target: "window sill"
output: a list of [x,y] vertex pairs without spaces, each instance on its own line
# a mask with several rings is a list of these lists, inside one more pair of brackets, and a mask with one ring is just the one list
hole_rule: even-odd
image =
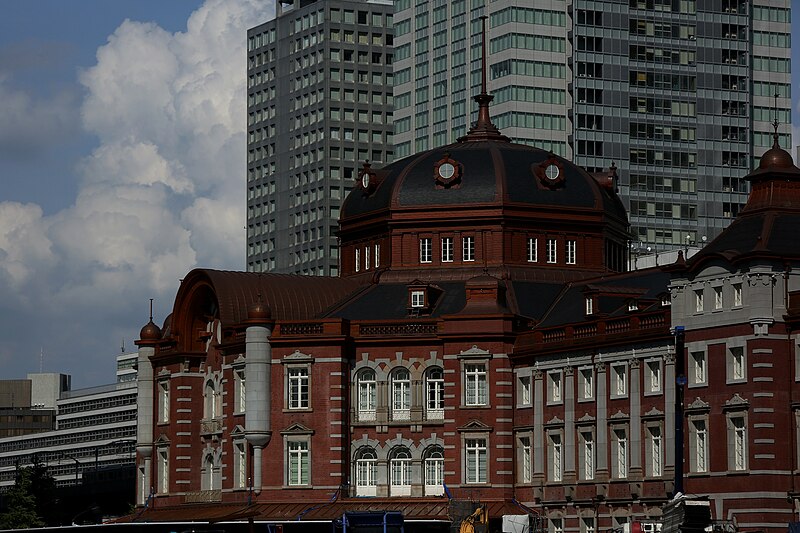
[[461,405],[460,408],[463,409],[476,409],[478,410],[491,409],[491,405]]
[[313,412],[313,408],[308,407],[310,408],[285,408],[281,411],[284,413],[308,413]]

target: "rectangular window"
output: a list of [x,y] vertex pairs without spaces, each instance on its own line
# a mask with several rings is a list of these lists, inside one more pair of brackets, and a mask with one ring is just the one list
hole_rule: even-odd
[[380,257],[381,245],[379,244],[375,244],[374,247],[374,266],[376,269],[379,268],[380,264]]
[[663,440],[660,426],[651,426],[646,428],[646,448],[645,452],[646,468],[645,475],[653,477],[661,477],[663,472],[662,466],[663,464]]
[[288,409],[307,409],[309,406],[309,376],[307,367],[290,367],[288,370]]
[[746,366],[744,348],[742,347],[732,347],[728,349],[728,382],[746,381]]
[[413,290],[411,293],[411,308],[423,308],[424,306],[425,292],[422,290]]
[[742,284],[733,284],[733,306],[738,307],[742,306]]
[[159,415],[158,422],[161,423],[165,423],[169,421],[170,404],[169,383],[168,381],[159,381],[158,386],[158,392],[159,394],[158,399],[159,403],[158,410]]
[[480,406],[488,404],[487,376],[485,364],[465,364],[465,402],[467,406]]
[[593,313],[593,298],[591,297],[586,297],[585,300],[585,307],[586,315],[592,315]]
[[552,371],[547,373],[548,403],[561,403],[563,398],[562,395],[562,376],[561,371]]
[[246,393],[245,368],[239,368],[234,370],[235,392],[235,413],[243,413],[246,409]]
[[581,520],[580,529],[580,533],[595,533],[595,519],[592,517],[582,517]]
[[527,238],[527,262],[538,262],[538,239],[534,238]]
[[692,352],[690,355],[690,371],[691,383],[697,385],[701,385],[706,383],[706,358],[704,352]]
[[466,467],[466,483],[472,484],[483,483],[487,483],[487,448],[485,439],[466,439],[465,443],[466,447],[465,453]]
[[531,441],[529,437],[520,437],[519,440],[520,466],[520,482],[526,484],[532,482],[532,454]]
[[308,485],[310,482],[310,461],[308,443],[303,441],[288,441],[288,461],[287,484],[291,486],[297,486]]
[[547,259],[547,263],[557,263],[557,241],[554,239],[548,239],[546,245]]
[[744,416],[731,416],[728,421],[729,449],[729,470],[742,471],[747,470],[747,446],[746,423]]
[[520,376],[519,379],[519,398],[518,403],[522,405],[531,405],[532,396],[531,395],[531,376]]
[[704,294],[703,289],[699,289],[694,291],[695,301],[695,309],[696,313],[702,313],[704,309]]
[[462,238],[462,259],[466,262],[470,262],[475,260],[475,241],[473,236],[466,236]]
[[168,449],[164,448],[159,448],[157,452],[157,458],[158,464],[157,471],[158,481],[157,479],[158,493],[163,494],[167,494],[169,491],[169,460]]
[[560,433],[554,432],[549,434],[548,438],[549,442],[548,452],[550,481],[557,482],[562,480],[563,460],[562,440]]
[[662,379],[661,360],[650,360],[646,362],[646,384],[648,392],[653,393],[660,393],[662,390]]
[[359,272],[360,271],[361,261],[361,253],[360,248],[356,248],[354,252],[355,272]]
[[611,397],[623,397],[627,395],[627,366],[624,364],[615,364],[611,366]]
[[234,442],[234,486],[238,489],[243,489],[248,487],[247,479],[247,446],[246,441],[238,440]]
[[580,433],[579,470],[579,477],[583,480],[594,480],[595,462],[595,454],[594,437],[592,431],[581,431]]
[[593,386],[593,367],[584,367],[579,369],[579,398],[585,400],[589,400],[594,397]]
[[719,310],[723,308],[723,292],[722,287],[713,287],[715,299],[714,300],[714,306],[715,310]]
[[692,472],[703,473],[708,471],[708,439],[706,421],[703,419],[690,420],[689,428],[690,432],[690,467]]
[[432,263],[432,247],[431,238],[421,238],[419,242],[420,244],[420,263]]
[[370,251],[371,251],[369,246],[364,247],[364,266],[365,270],[369,270],[369,269],[371,265]]
[[563,519],[559,518],[551,518],[549,521],[548,533],[564,533]]
[[612,446],[612,473],[614,478],[627,478],[627,472],[628,450],[627,434],[625,429],[615,429],[612,435],[613,439]]
[[453,237],[443,237],[441,241],[441,245],[442,249],[441,251],[442,255],[442,262],[453,262]]
[[576,264],[576,241],[572,240],[568,240],[566,243],[566,264]]

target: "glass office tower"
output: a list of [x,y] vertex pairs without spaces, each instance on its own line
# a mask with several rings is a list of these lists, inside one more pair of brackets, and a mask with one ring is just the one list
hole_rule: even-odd
[[562,0],[395,0],[395,157],[400,157],[452,142],[467,130],[477,111],[469,98],[478,91],[480,76],[480,16],[488,15],[490,91],[494,96],[492,119],[513,140],[534,145],[572,159],[592,172],[616,165],[620,191],[629,210],[634,237],[633,248],[660,250],[699,245],[719,234],[746,201],[748,186],[742,179],[774,141],[772,122],[777,120],[781,147],[790,148],[790,5],[788,0],[630,0],[622,1]]
[[247,270],[336,276],[338,272],[338,252],[335,235],[341,202],[354,183],[358,170],[365,160],[378,165],[392,160],[392,3],[388,0],[282,0],[277,3],[277,18],[248,30]]

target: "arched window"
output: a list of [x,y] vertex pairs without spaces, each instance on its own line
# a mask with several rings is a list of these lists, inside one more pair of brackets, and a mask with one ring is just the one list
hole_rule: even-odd
[[399,368],[392,373],[392,420],[409,420],[411,403],[410,374],[407,368]]
[[432,446],[426,450],[424,458],[424,474],[425,496],[439,496],[444,494],[444,464],[443,449],[439,446]]
[[440,420],[444,419],[444,377],[443,370],[438,367],[433,367],[426,372],[426,418],[430,420]]
[[411,455],[407,448],[402,447],[393,451],[390,461],[390,496],[407,496],[411,494]]
[[358,375],[358,404],[357,417],[359,421],[374,421],[376,409],[376,375],[374,370],[368,368],[361,371]]
[[215,466],[213,455],[209,453],[205,457],[203,462],[202,477],[202,481],[201,486],[203,490],[212,490],[217,489],[218,476],[218,472]]
[[218,416],[217,407],[217,396],[215,386],[213,380],[208,379],[206,382],[204,390],[204,418],[207,420],[213,419]]
[[377,457],[374,449],[367,447],[360,450],[356,459],[356,496],[376,496],[376,463]]

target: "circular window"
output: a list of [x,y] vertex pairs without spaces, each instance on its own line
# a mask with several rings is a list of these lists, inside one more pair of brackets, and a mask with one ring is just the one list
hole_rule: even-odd
[[558,166],[554,164],[551,164],[546,167],[545,172],[546,177],[552,181],[558,179],[560,174],[560,170]]
[[448,180],[452,178],[455,174],[455,168],[453,164],[447,162],[440,165],[438,170],[439,176],[443,179]]

